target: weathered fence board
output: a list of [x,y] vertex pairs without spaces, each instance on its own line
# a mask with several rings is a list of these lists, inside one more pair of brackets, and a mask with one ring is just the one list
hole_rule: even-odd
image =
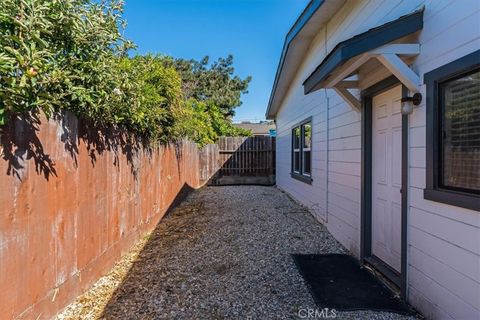
[[210,159],[218,159],[216,172],[209,181],[210,185],[256,184],[265,185],[271,185],[275,184],[275,138],[267,136],[258,136],[254,137],[221,137],[217,143],[217,151],[212,148],[209,152],[218,152],[218,157],[204,157]]
[[216,173],[219,168],[219,150],[218,145],[214,144],[208,144],[203,147],[200,151],[199,163],[200,171],[200,183],[203,185]]
[[47,119],[43,116],[29,115],[17,116],[0,129],[0,319],[50,319],[112,267],[117,259],[148,231],[152,230],[165,213],[183,197],[187,191],[202,186],[216,170],[218,158],[202,157],[202,153],[212,150],[212,157],[216,156],[217,145],[206,146],[206,151],[200,150],[195,143],[186,141],[162,145],[143,146],[140,141],[133,139],[125,140],[125,132],[114,130],[103,130],[90,126],[86,121],[77,119],[72,113],[66,112],[56,118]]
[[126,141],[124,132],[115,130],[99,130],[68,112],[50,119],[35,115],[17,116],[0,129],[0,229],[0,319],[26,319],[51,318],[110,269],[119,257],[148,231],[152,230],[168,210],[174,206],[189,190],[201,187],[215,174],[214,184],[234,183],[272,183],[274,143],[266,138],[222,138],[218,144],[205,145],[201,150],[195,143],[187,141],[147,147],[134,139]]

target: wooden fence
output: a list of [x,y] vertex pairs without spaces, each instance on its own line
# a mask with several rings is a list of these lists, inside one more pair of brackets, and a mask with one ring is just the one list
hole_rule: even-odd
[[[107,130],[94,127],[69,112],[65,112],[57,117],[31,116],[23,114],[15,117],[0,129],[0,319],[50,319],[111,269],[116,261],[148,231],[153,230],[159,221],[189,190],[201,187],[208,180],[208,176],[200,178],[200,173],[207,171],[200,167],[201,151],[195,143],[186,141],[144,148],[141,142],[133,138],[125,141],[125,132],[117,129]],[[211,166],[209,161],[203,161]]]
[[266,136],[259,136],[255,137],[222,137],[215,146],[206,151],[213,153],[208,157],[203,157],[214,163],[208,166],[209,170],[216,169],[216,172],[209,181],[209,185],[225,185],[248,184],[271,185],[275,184],[275,138]]

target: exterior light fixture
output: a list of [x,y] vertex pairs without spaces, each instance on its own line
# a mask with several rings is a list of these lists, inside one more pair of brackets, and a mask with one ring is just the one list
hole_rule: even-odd
[[420,93],[416,93],[411,97],[402,97],[401,100],[401,113],[404,115],[408,115],[412,113],[414,108],[414,106],[418,106],[421,102],[422,100],[422,96]]

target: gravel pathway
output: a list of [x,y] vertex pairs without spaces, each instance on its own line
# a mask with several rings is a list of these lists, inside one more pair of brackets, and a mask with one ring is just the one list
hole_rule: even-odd
[[[156,228],[126,277],[113,294],[101,317],[108,319],[302,319],[299,315],[305,315],[305,310],[317,308],[290,255],[294,253],[345,253],[346,251],[308,211],[294,202],[284,193],[273,187],[247,186],[227,187],[207,187],[194,192],[178,207],[171,212]],[[395,314],[367,312],[337,313],[337,319],[407,319]]]

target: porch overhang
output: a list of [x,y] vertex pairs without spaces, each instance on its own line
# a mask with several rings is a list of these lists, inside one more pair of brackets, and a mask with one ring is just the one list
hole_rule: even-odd
[[[354,109],[360,110],[360,101],[348,89],[359,88],[358,71],[361,68],[373,58],[377,60],[389,72],[394,75],[412,92],[418,92],[420,83],[418,75],[406,64],[408,58],[420,54],[420,46],[417,42],[409,43],[409,36],[415,33],[423,28],[423,8],[410,14],[401,17],[393,21],[372,29],[339,43],[314,71],[304,82],[304,93],[307,94],[322,88],[332,88]],[[354,75],[358,75],[355,80],[351,80]]]

